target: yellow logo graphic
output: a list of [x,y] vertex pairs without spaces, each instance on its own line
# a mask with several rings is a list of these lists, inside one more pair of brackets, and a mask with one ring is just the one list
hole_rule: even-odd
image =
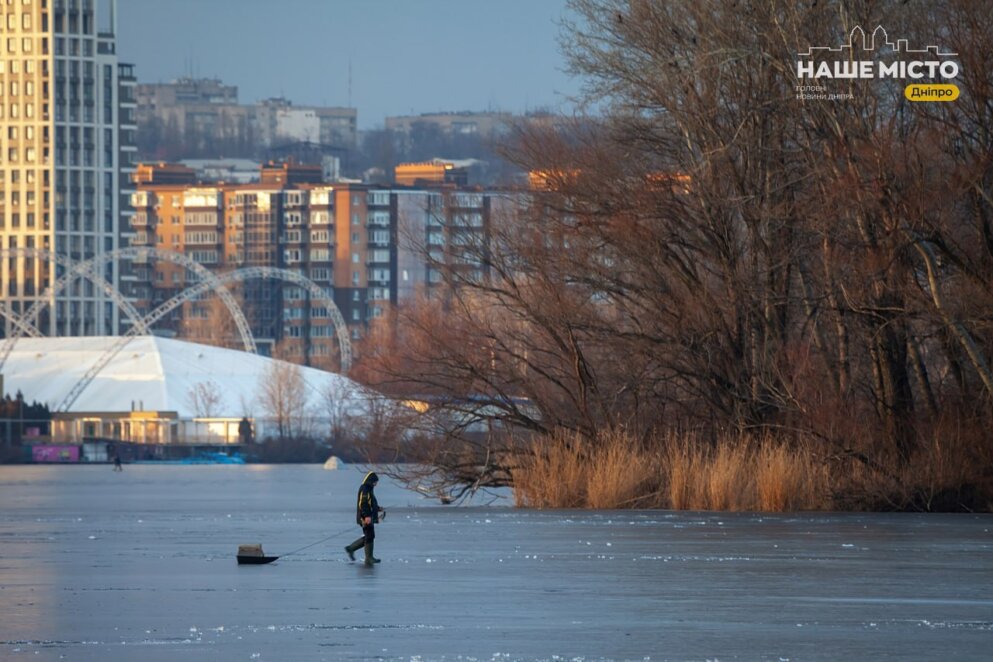
[[957,86],[953,84],[910,84],[905,89],[904,93],[906,98],[911,101],[955,101],[959,96],[960,92]]

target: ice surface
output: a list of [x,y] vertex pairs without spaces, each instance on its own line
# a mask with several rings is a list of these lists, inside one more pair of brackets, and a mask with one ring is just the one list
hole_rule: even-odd
[[[993,539],[990,515],[773,515],[648,512],[520,511],[504,505],[452,507],[382,482],[376,492],[391,517],[377,529],[376,553],[384,562],[372,569],[348,561],[341,547],[359,535],[352,511],[361,469],[326,472],[319,466],[139,466],[115,474],[108,466],[0,467],[0,660],[361,660],[692,660],[985,659],[993,642]],[[238,566],[234,558],[239,544],[261,543],[269,554],[285,555],[272,565]],[[338,537],[295,554],[285,554],[338,532]]]

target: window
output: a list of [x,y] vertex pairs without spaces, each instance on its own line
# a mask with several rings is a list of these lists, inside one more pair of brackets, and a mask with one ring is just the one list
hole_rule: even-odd
[[389,226],[390,222],[390,216],[389,212],[381,211],[376,211],[368,213],[368,225],[372,225]]

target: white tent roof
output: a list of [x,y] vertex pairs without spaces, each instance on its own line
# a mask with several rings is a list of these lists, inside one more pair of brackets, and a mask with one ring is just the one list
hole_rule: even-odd
[[[199,384],[213,382],[222,399],[218,406],[217,417],[265,416],[259,398],[260,382],[274,360],[249,353],[154,336],[138,336],[129,341],[122,351],[98,374],[70,407],[71,412],[125,412],[134,409],[149,411],[176,411],[182,419],[196,416],[190,392]],[[73,387],[117,339],[113,337],[20,338],[3,367],[4,390],[11,395],[20,389],[27,401],[45,402],[54,411]],[[318,414],[325,409],[324,394],[330,389],[349,404],[340,409],[355,414],[366,410],[364,403],[373,394],[345,376],[307,367],[300,367],[308,396],[308,403]]]

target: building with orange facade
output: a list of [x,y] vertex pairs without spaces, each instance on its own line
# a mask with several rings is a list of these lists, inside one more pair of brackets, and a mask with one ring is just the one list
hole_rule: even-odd
[[[483,237],[497,209],[506,210],[513,194],[446,187],[381,187],[355,183],[322,183],[319,167],[281,163],[262,166],[257,184],[198,183],[193,170],[173,163],[139,165],[134,177],[137,190],[132,196],[135,246],[151,246],[181,253],[218,275],[248,267],[272,267],[303,275],[330,295],[354,339],[361,338],[371,321],[384,314],[386,309],[437,285],[443,280],[438,268],[459,246],[478,245],[480,241],[467,241],[467,236]],[[334,331],[327,306],[293,283],[267,278],[251,278],[228,286],[242,306],[262,351],[317,365],[334,353]],[[235,331],[222,307],[212,298],[202,298],[179,306],[156,326],[191,339],[234,345]],[[136,306],[146,314],[184,291],[199,279],[181,264],[144,257],[135,260]],[[468,256],[457,258],[458,268],[482,279],[485,267]]]

